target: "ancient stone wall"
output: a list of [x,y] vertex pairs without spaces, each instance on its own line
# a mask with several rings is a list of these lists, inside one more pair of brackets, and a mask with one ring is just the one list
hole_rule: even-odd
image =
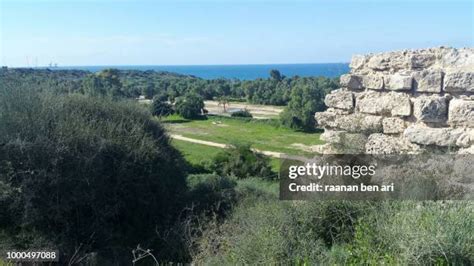
[[316,150],[323,153],[347,153],[356,154],[363,153],[378,154],[419,153],[426,151],[457,153],[474,153],[474,48],[464,48],[460,49],[439,47],[419,50],[410,50],[354,56],[350,64],[351,72],[340,77],[341,88],[334,91],[324,99],[328,109],[324,112],[316,113],[315,117],[319,126],[326,130],[321,137],[327,144]]

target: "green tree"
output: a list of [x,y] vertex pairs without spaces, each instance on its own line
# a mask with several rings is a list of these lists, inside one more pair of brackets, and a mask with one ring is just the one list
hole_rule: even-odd
[[281,114],[280,117],[282,124],[288,127],[299,130],[307,131],[311,131],[315,129],[315,125],[316,123],[314,117],[315,112],[325,110],[324,100],[325,92],[315,83],[312,84],[300,85],[293,88],[288,105]]
[[161,101],[159,96],[158,95],[153,98],[153,101],[151,105],[151,111],[152,115],[161,117],[163,116],[167,116],[173,114],[174,112],[172,105],[164,101]]
[[278,82],[282,80],[282,76],[280,72],[278,70],[274,69],[273,69],[271,70],[270,71],[270,76],[273,80],[278,81]]
[[198,118],[201,114],[204,107],[204,103],[203,98],[196,94],[188,94],[183,97],[179,97],[176,101],[175,108],[177,113],[184,117],[185,118],[189,119],[193,119]]

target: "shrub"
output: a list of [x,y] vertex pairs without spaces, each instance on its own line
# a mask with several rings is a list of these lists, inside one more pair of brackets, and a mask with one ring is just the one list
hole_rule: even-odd
[[252,151],[249,145],[238,144],[233,147],[225,150],[217,154],[213,159],[209,168],[216,173],[221,175],[234,176],[241,179],[244,178],[253,177],[271,178],[275,176],[271,170],[269,158],[259,153]]
[[231,113],[231,116],[234,117],[242,117],[251,118],[253,117],[251,113],[247,110],[241,110]]
[[[136,104],[76,95],[64,96],[38,92],[32,89],[1,87],[0,92],[0,176],[1,231],[6,235],[1,244],[7,243],[7,238],[36,239],[37,235],[55,247],[59,248],[63,259],[69,259],[78,247],[80,254],[94,251],[113,260],[121,256],[129,258],[130,248],[140,243],[145,245],[154,241],[155,233],[164,229],[179,207],[179,197],[186,189],[181,156],[170,144],[162,126],[151,119],[149,112]],[[37,248],[32,241],[17,241],[22,248]]]
[[155,96],[151,105],[151,111],[152,115],[161,117],[162,116],[167,116],[173,114],[174,112],[172,105],[166,102],[162,101],[157,97]]
[[198,174],[196,175],[190,175],[187,177],[189,190],[187,203],[193,205],[198,213],[204,212],[207,214],[217,214],[221,216],[225,214],[225,212],[229,211],[236,200],[236,195],[235,188],[237,184],[235,181],[228,177],[211,174]]
[[201,97],[196,94],[187,94],[186,96],[178,98],[175,105],[176,111],[179,114],[183,117],[187,119],[193,119],[197,118],[201,115],[201,111],[204,107],[204,103],[202,97]]
[[[346,243],[353,239],[339,236],[350,235],[359,214],[355,212],[343,212],[349,204],[354,211],[362,211],[367,207],[368,203],[340,203],[331,201],[317,202],[301,202],[296,205],[290,202],[280,201],[276,199],[262,199],[258,200],[243,201],[235,209],[231,218],[222,224],[209,229],[200,240],[200,253],[195,256],[195,262],[199,264],[215,263],[220,264],[261,264],[266,265],[281,264],[285,265],[298,264],[319,264],[333,260],[330,256],[331,245],[340,241],[336,240],[329,245],[324,241],[332,227],[332,236]],[[335,212],[334,208],[340,210]]]

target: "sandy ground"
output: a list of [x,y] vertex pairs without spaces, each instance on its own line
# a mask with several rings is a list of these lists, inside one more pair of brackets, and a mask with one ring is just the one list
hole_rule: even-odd
[[[253,116],[253,118],[260,119],[277,118],[282,111],[284,107],[282,106],[259,105],[251,104],[243,102],[231,102],[225,107],[229,111],[234,111],[238,109],[247,109]],[[219,101],[205,101],[205,107],[210,114],[225,115],[230,115],[229,113],[225,113],[222,106],[219,106]]]

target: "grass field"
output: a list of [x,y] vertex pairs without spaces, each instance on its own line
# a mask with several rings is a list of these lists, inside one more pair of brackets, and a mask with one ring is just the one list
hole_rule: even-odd
[[[172,140],[172,145],[180,151],[186,160],[193,165],[204,165],[207,161],[211,160],[214,156],[222,150],[221,148],[213,147],[208,146],[200,144],[192,143],[174,139],[176,140]],[[273,171],[278,172],[280,167],[280,159],[270,157],[270,161],[271,165]]]
[[207,120],[188,120],[176,115],[166,117],[163,121],[170,133],[196,139],[215,142],[224,144],[245,143],[249,144],[254,148],[261,150],[276,152],[280,152],[292,155],[309,155],[310,153],[306,151],[302,147],[322,144],[319,133],[309,133],[299,132],[286,128],[278,126],[278,121],[274,120],[259,120],[231,118],[216,116],[209,116]]

